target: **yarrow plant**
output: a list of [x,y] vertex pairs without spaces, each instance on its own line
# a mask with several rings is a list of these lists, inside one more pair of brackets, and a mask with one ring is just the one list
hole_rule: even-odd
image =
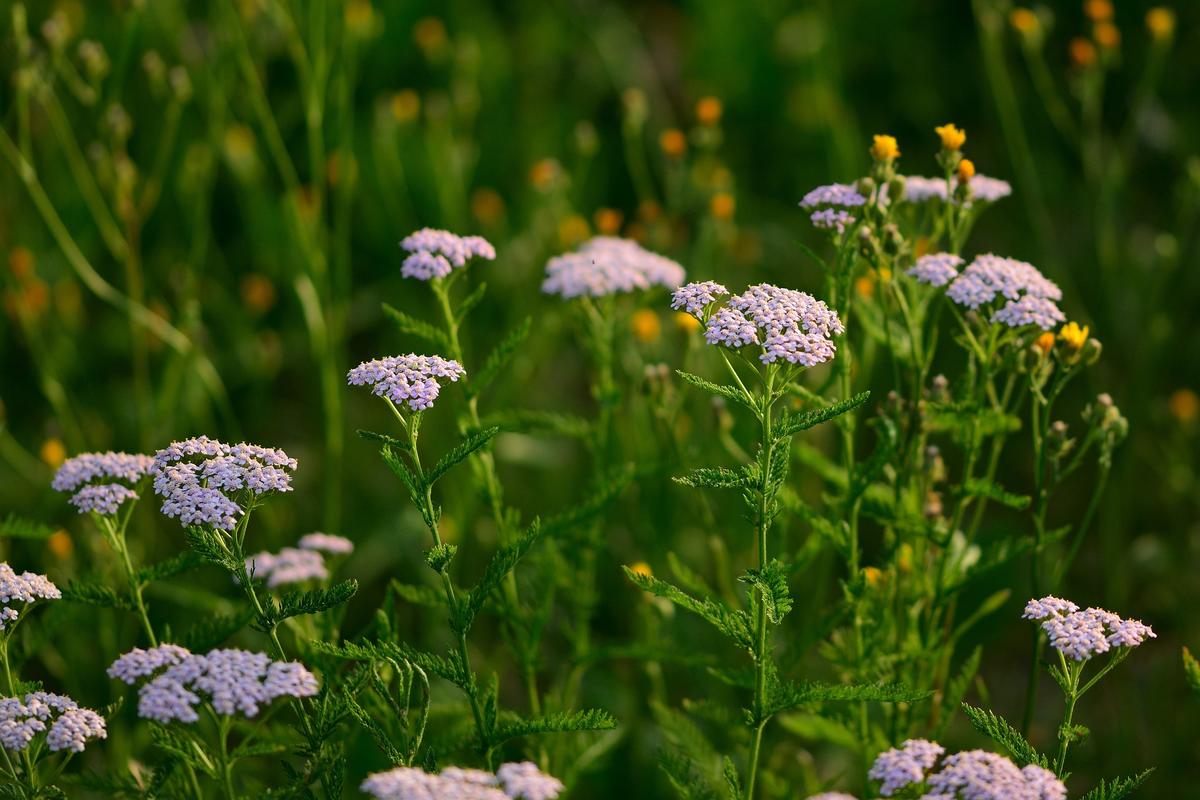
[[361,790],[377,800],[425,800],[429,798],[453,798],[463,800],[555,800],[564,789],[561,781],[540,771],[533,762],[509,762],[501,765],[494,773],[482,770],[448,767],[435,774],[417,768],[403,767],[371,775],[362,783]]

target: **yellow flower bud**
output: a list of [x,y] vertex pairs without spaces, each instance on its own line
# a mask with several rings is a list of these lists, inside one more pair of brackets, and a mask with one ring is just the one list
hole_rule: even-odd
[[716,125],[720,121],[723,111],[723,107],[721,102],[718,98],[711,96],[707,96],[702,98],[697,102],[695,111],[697,120],[700,124],[708,126]]
[[957,169],[957,174],[959,181],[965,183],[969,181],[976,173],[975,167],[972,161],[964,158],[960,160]]
[[1048,356],[1053,347],[1056,338],[1054,332],[1046,331],[1039,335],[1035,341],[1036,347],[1042,352],[1043,356]]
[[732,218],[736,207],[736,203],[733,196],[724,192],[720,192],[713,195],[710,200],[710,210],[713,216],[718,219],[725,220]]
[[52,554],[61,560],[70,556],[73,550],[73,543],[68,533],[64,530],[60,529],[52,534],[47,540],[47,544]]
[[66,452],[65,447],[61,440],[51,437],[43,442],[40,448],[39,453],[41,460],[51,468],[56,469],[66,460]]
[[1011,12],[1009,20],[1012,27],[1021,35],[1028,36],[1037,32],[1039,28],[1039,21],[1037,15],[1031,10],[1027,8],[1019,7]]
[[1068,346],[1073,351],[1079,351],[1087,341],[1089,330],[1088,326],[1080,326],[1075,322],[1069,322],[1061,328],[1058,335],[1058,339]]
[[863,275],[856,279],[855,284],[856,293],[863,298],[870,298],[874,293],[875,281],[871,276]]
[[942,148],[949,151],[957,151],[961,149],[966,140],[966,132],[958,128],[952,123],[945,124],[934,129],[940,138]]
[[1114,50],[1119,47],[1121,38],[1119,29],[1111,23],[1106,22],[1096,24],[1094,32],[1094,37],[1098,45],[1105,50]]
[[1095,63],[1097,56],[1096,50],[1092,43],[1085,39],[1077,37],[1070,42],[1069,51],[1072,62],[1079,67],[1088,67]]
[[630,571],[638,575],[646,577],[651,577],[653,573],[650,566],[645,561],[639,561],[630,566]]
[[870,587],[877,587],[884,582],[884,575],[882,571],[876,567],[869,566],[862,569],[865,580]]
[[416,119],[420,113],[421,103],[420,96],[412,89],[404,89],[394,93],[391,97],[389,104],[390,111],[394,120],[402,124],[410,123]]
[[671,128],[664,131],[660,136],[659,144],[664,154],[668,157],[673,159],[682,157],[686,153],[687,145],[687,141],[685,136],[680,130]]
[[894,160],[901,155],[896,138],[889,135],[874,135],[873,140],[873,144],[870,150],[870,154],[874,160],[884,162],[889,162]]
[[1093,21],[1110,21],[1113,17],[1114,11],[1112,3],[1108,0],[1086,0],[1083,5],[1085,15]]

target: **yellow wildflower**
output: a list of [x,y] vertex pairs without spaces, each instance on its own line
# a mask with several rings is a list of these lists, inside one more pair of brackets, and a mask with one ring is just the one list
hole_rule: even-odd
[[1114,50],[1119,46],[1121,38],[1119,29],[1111,23],[1107,22],[1102,22],[1095,25],[1094,36],[1096,41],[1104,50]]
[[47,540],[47,544],[52,554],[61,560],[70,556],[73,550],[73,543],[68,533],[64,530],[60,529],[53,533]]
[[1194,422],[1200,415],[1200,398],[1195,391],[1188,388],[1180,388],[1173,392],[1168,399],[1168,407],[1171,415],[1181,422],[1187,423]]
[[873,144],[870,150],[871,157],[877,161],[888,162],[895,160],[901,155],[896,138],[889,135],[874,135],[873,140]]
[[723,107],[721,102],[718,98],[711,96],[707,96],[702,98],[697,102],[695,111],[697,120],[700,124],[709,126],[716,125],[720,121],[723,111]]
[[598,232],[605,235],[616,235],[620,230],[623,220],[623,215],[620,211],[610,208],[599,208],[594,215],[594,223]]
[[562,220],[559,225],[559,231],[560,244],[565,248],[571,248],[588,238],[590,234],[590,228],[588,222],[581,215],[569,215]]
[[503,217],[505,210],[505,205],[502,197],[493,189],[486,187],[480,187],[473,192],[471,198],[471,206],[472,214],[482,223],[486,225],[495,223]]
[[1086,0],[1084,3],[1084,11],[1085,15],[1094,21],[1110,21],[1113,17],[1114,11],[1112,3],[1108,0]]
[[645,343],[651,343],[658,339],[661,332],[661,323],[657,313],[649,309],[639,309],[631,316],[631,327],[636,338]]
[[1012,27],[1019,33],[1025,36],[1028,36],[1037,32],[1039,27],[1039,21],[1037,16],[1032,10],[1022,7],[1018,7],[1011,12],[1009,20]]
[[683,312],[674,312],[673,319],[675,326],[686,333],[690,333],[699,329],[701,325],[700,321],[690,314]]
[[884,575],[882,571],[876,567],[868,566],[863,569],[863,574],[869,586],[876,587],[880,585],[884,579]]
[[630,571],[638,575],[646,577],[652,577],[652,572],[651,567],[645,561],[639,561],[630,566]]
[[39,453],[41,460],[53,469],[57,469],[66,460],[66,451],[63,442],[57,438],[51,437],[44,441],[40,448]]
[[421,105],[420,97],[414,89],[402,89],[391,96],[389,104],[391,113],[396,122],[407,124],[412,122],[419,116]]
[[725,220],[732,218],[736,208],[736,203],[734,197],[728,193],[724,192],[720,192],[713,195],[710,200],[710,210],[713,216],[718,219]]
[[1144,18],[1147,29],[1155,39],[1163,40],[1173,36],[1176,20],[1174,11],[1165,7],[1156,7],[1149,10]]
[[562,170],[559,162],[554,159],[546,158],[535,163],[530,171],[530,182],[536,188],[544,190],[549,188],[561,177]]
[[969,181],[976,173],[975,167],[972,161],[964,158],[960,160],[957,169],[958,179],[962,182]]
[[1095,63],[1097,56],[1096,50],[1092,43],[1085,39],[1077,37],[1070,42],[1069,51],[1072,62],[1079,67],[1088,67]]
[[1079,351],[1087,342],[1089,330],[1088,326],[1080,326],[1075,322],[1069,322],[1061,328],[1058,335],[1058,339],[1063,342],[1073,351]]
[[685,154],[687,147],[687,143],[685,135],[680,130],[672,128],[662,132],[659,142],[663,153],[670,158],[680,158]]
[[961,149],[966,140],[966,132],[958,128],[952,123],[948,123],[935,128],[935,131],[940,137],[942,148],[949,151],[957,151]]

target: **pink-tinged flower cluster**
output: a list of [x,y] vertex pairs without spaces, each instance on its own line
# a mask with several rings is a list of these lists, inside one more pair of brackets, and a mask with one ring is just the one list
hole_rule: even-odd
[[463,367],[456,361],[436,356],[410,354],[403,356],[392,356],[364,362],[349,371],[347,378],[348,384],[354,386],[370,385],[374,395],[386,398],[398,406],[406,404],[414,411],[429,409],[440,394],[441,384],[439,379],[454,382],[466,375]]
[[1033,764],[1019,769],[1010,759],[981,749],[956,753],[945,758],[940,771],[928,777],[927,784],[929,791],[924,797],[930,800],[1029,800],[1066,800],[1067,795],[1065,785],[1047,769]]
[[1076,661],[1083,661],[1112,649],[1136,647],[1149,638],[1157,638],[1152,628],[1138,620],[1125,619],[1112,612],[1094,607],[1083,610],[1070,601],[1050,596],[1028,602],[1022,618],[1039,621],[1052,646],[1066,657]]
[[136,649],[117,659],[108,670],[109,676],[131,685],[143,678],[153,676],[139,688],[138,716],[164,723],[175,721],[193,723],[200,719],[195,707],[207,700],[219,715],[255,717],[262,707],[281,697],[301,698],[315,695],[320,688],[316,677],[300,663],[273,661],[265,654],[236,649],[218,649],[201,656],[175,645],[166,644],[147,650]]
[[807,800],[858,800],[854,796],[840,792],[824,792],[816,795],[812,795],[807,798]]
[[705,309],[720,298],[729,294],[726,287],[714,281],[690,282],[675,290],[672,295],[671,308],[677,310],[681,310],[699,319],[703,320]]
[[1033,324],[1048,330],[1066,319],[1054,302],[1062,299],[1062,290],[1029,263],[985,253],[976,257],[953,281],[947,290],[947,296],[956,303],[971,309],[976,309],[1002,298],[1008,302],[991,316],[991,321],[1015,328]]
[[89,453],[81,454],[65,461],[56,473],[51,485],[56,491],[75,492],[69,501],[81,513],[96,513],[106,516],[114,515],[125,502],[138,499],[138,495],[128,484],[136,484],[152,470],[154,462],[151,456],[108,451],[103,453]]
[[10,697],[0,699],[0,744],[8,751],[24,751],[38,734],[46,732],[45,743],[50,752],[70,751],[74,753],[82,753],[89,740],[107,738],[106,721],[93,710],[80,707],[69,697],[40,691],[27,694],[22,698]]
[[[913,203],[921,203],[933,200],[945,201],[957,190],[959,183],[957,177],[951,177],[949,186],[944,178],[913,176],[906,176],[905,181],[904,200]],[[970,194],[967,204],[976,201],[991,203],[1011,195],[1012,188],[1009,182],[977,173],[969,181]]]
[[319,551],[286,546],[278,553],[274,554],[266,552],[259,553],[246,559],[246,568],[252,579],[264,581],[269,588],[329,579],[329,573],[322,555]]
[[855,207],[864,205],[867,200],[853,185],[837,183],[817,187],[807,192],[800,202],[800,206],[807,210],[814,209],[823,206]]
[[813,212],[810,216],[811,223],[818,229],[835,231],[839,235],[843,234],[848,227],[854,224],[856,218],[845,210],[832,208],[825,208]]
[[931,200],[938,200],[945,201],[949,195],[947,181],[942,178],[915,176],[906,176],[904,190],[904,199],[911,203],[921,203]]
[[493,260],[497,257],[494,247],[484,238],[477,236],[462,237],[444,230],[423,228],[405,237],[399,245],[410,254],[404,260],[401,272],[404,277],[425,280],[446,277],[453,269],[465,266],[468,261],[475,258]]
[[[41,600],[56,600],[62,597],[61,591],[46,576],[26,571],[19,575],[6,563],[0,563],[0,627],[0,631],[5,630],[8,623],[16,621],[27,606]],[[21,607],[12,607],[19,602]]]
[[270,493],[291,491],[291,474],[297,467],[297,462],[280,449],[245,443],[230,445],[203,436],[172,443],[155,454],[154,461],[154,492],[163,498],[161,510],[166,516],[178,519],[183,526],[206,525],[223,530],[233,530],[243,509],[230,495],[246,492],[258,496]]
[[869,772],[869,778],[881,783],[880,794],[887,798],[905,787],[923,782],[926,774],[944,753],[946,749],[936,742],[920,739],[909,739],[902,743],[901,747],[889,749],[878,756]]
[[672,260],[644,248],[633,240],[601,235],[588,240],[578,250],[551,258],[546,266],[546,274],[541,291],[568,299],[587,296],[592,297],[646,290],[659,286],[674,289],[685,282],[686,274],[682,266]]
[[347,555],[353,552],[354,544],[351,540],[345,537],[318,532],[313,532],[303,536],[296,545],[302,549],[322,552],[332,555]]
[[435,775],[418,768],[403,767],[372,774],[361,784],[360,789],[378,800],[555,800],[564,789],[561,781],[543,773],[532,762],[504,763],[495,774],[483,770],[448,767]]
[[942,286],[947,284],[958,276],[958,269],[964,262],[962,258],[954,254],[942,252],[924,255],[918,258],[913,266],[906,271],[907,275],[914,278],[920,283],[936,287]]
[[806,293],[765,284],[748,287],[742,294],[730,297],[728,303],[709,317],[705,332],[706,340],[711,344],[737,349],[752,344],[762,344],[761,362],[768,364],[781,360],[808,367],[831,360],[836,349],[831,336],[843,333],[844,329],[836,313],[823,302]]

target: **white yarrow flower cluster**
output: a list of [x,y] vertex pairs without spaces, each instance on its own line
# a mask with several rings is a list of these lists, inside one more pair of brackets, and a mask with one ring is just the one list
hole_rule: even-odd
[[554,257],[546,264],[546,275],[541,291],[568,299],[586,296],[595,297],[646,290],[659,286],[673,289],[681,285],[686,277],[683,267],[674,261],[644,248],[633,240],[607,236],[591,238],[574,252]]
[[428,773],[418,768],[402,767],[370,775],[360,786],[361,790],[377,800],[555,800],[565,788],[561,781],[540,771],[531,761],[502,764],[495,774],[483,770],[449,767],[436,774]]
[[27,694],[23,697],[9,697],[0,699],[0,744],[8,751],[24,751],[39,734],[46,733],[45,743],[50,752],[68,751],[82,753],[88,740],[107,738],[106,722],[96,711],[80,707],[69,697],[40,691]]
[[7,562],[0,564],[0,631],[5,631],[7,625],[17,620],[28,606],[40,600],[56,600],[62,597],[61,591],[46,576],[26,571],[18,575]]

